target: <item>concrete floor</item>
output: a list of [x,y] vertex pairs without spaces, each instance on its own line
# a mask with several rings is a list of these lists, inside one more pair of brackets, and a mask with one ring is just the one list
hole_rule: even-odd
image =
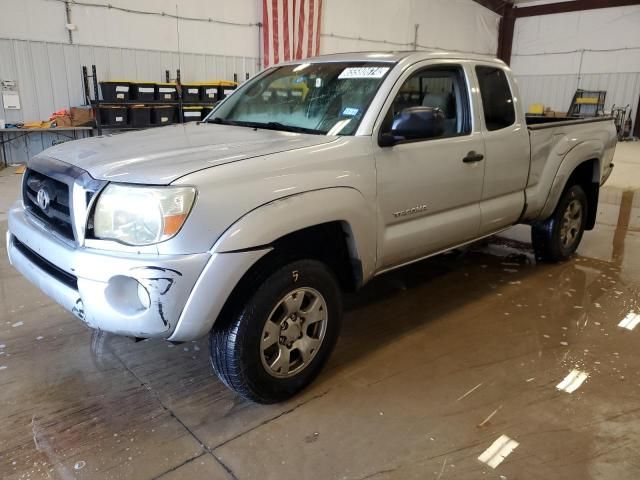
[[[174,346],[160,341],[134,342],[110,335],[94,336],[81,323],[39,293],[8,265],[3,244],[0,251],[0,478],[5,479],[347,479],[640,479],[640,356],[640,327],[631,332],[617,325],[632,310],[640,309],[640,194],[619,188],[640,187],[640,144],[621,144],[616,160],[625,175],[613,177],[601,197],[597,228],[587,234],[576,258],[562,265],[535,265],[528,246],[519,241],[528,229],[519,226],[504,236],[382,276],[349,300],[343,333],[331,361],[319,379],[305,393],[285,404],[261,407],[238,399],[221,385],[211,373],[205,341]],[[477,458],[503,434],[520,444],[495,470]],[[574,368],[590,375],[573,394],[555,388]],[[17,191],[18,176],[7,170],[0,172],[0,200],[7,200],[7,191]],[[6,222],[0,219],[0,231],[6,230]]]

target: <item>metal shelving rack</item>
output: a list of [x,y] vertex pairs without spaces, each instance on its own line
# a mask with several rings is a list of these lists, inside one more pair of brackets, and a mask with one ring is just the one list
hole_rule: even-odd
[[568,113],[568,117],[574,117],[587,118],[600,116],[604,115],[604,110],[606,95],[607,91],[591,91],[580,89],[578,89],[574,95]]
[[[144,127],[134,126],[112,126],[102,124],[100,116],[100,106],[122,106],[141,105],[150,106],[165,105],[176,106],[178,109],[178,123],[184,123],[184,116],[183,107],[194,106],[199,106],[211,108],[216,104],[209,102],[184,102],[182,96],[181,74],[180,69],[176,70],[177,101],[169,101],[147,102],[134,100],[119,102],[106,102],[100,99],[99,86],[95,65],[91,65],[91,75],[89,75],[87,66],[82,66],[83,85],[86,104],[91,106],[94,112],[97,134],[102,136],[102,130],[137,130],[158,127],[164,125],[149,125]],[[165,78],[167,83],[170,83],[170,71],[165,69]],[[237,78],[237,74],[234,74],[234,78]],[[90,93],[93,89],[93,95]]]

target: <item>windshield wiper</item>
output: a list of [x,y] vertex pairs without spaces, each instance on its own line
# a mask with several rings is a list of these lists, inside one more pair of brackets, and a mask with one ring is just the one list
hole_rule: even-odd
[[283,124],[279,122],[272,122],[274,121],[263,124],[259,124],[258,128],[265,128],[269,129],[289,131],[299,133],[319,134],[323,134],[327,133],[319,130],[303,127]]
[[234,121],[228,120],[218,117],[214,117],[214,118],[207,120],[207,123],[211,123],[227,125],[232,125],[236,126],[241,125],[243,125],[239,123]]
[[283,124],[279,122],[268,122],[264,123],[260,122],[240,121],[229,120],[219,117],[215,117],[206,121],[208,123],[221,124],[225,125],[240,126],[260,129],[279,130],[300,133],[317,134],[324,135],[326,132],[309,128]]

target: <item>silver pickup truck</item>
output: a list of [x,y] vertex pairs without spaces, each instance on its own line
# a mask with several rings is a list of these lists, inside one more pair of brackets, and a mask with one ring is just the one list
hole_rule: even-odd
[[309,384],[324,365],[337,339],[341,321],[341,292],[357,290],[376,275],[499,232],[521,222],[531,224],[535,256],[542,261],[562,261],[576,250],[584,231],[594,227],[599,189],[611,172],[617,132],[611,119],[526,122],[515,80],[506,64],[492,58],[439,52],[376,52],[332,55],[278,65],[261,72],[220,103],[203,122],[100,137],[54,146],[30,160],[23,180],[22,199],[9,210],[8,252],[11,264],[44,292],[92,328],[138,338],[160,337],[178,343],[209,334],[212,365],[220,380],[241,395],[258,402],[275,402],[288,398]]

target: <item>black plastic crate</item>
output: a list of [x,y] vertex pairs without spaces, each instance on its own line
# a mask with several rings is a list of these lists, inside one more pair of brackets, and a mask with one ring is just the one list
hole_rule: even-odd
[[141,105],[132,106],[129,110],[129,115],[130,125],[134,127],[148,127],[151,123],[151,107]]
[[151,112],[151,123],[154,125],[168,125],[174,123],[175,114],[176,108],[172,105],[167,106],[161,105],[163,106],[156,106],[152,107]]
[[186,124],[186,122],[201,121],[203,118],[203,107],[183,107],[183,119]]
[[175,84],[169,83],[157,83],[156,86],[156,93],[155,100],[162,102],[171,102],[176,101],[177,97],[177,88]]
[[224,85],[220,85],[218,88],[218,98],[221,100],[233,93],[233,92],[237,87],[237,85],[226,84]]
[[200,87],[200,101],[209,103],[213,103],[217,102],[220,98],[219,85],[217,84],[202,84]]
[[155,101],[156,95],[156,87],[155,83],[147,83],[140,82],[132,84],[132,95],[130,99],[143,102],[150,102]]
[[127,108],[123,106],[101,106],[99,110],[100,116],[100,122],[102,125],[113,126],[127,126],[128,120],[128,115]]
[[203,106],[202,115],[202,120],[204,120],[209,114],[213,109],[213,107],[209,106]]
[[124,102],[130,100],[131,86],[130,82],[124,81],[103,81],[99,83],[103,101],[108,102]]
[[183,102],[187,103],[192,102],[201,102],[201,84],[190,83],[192,84],[182,84],[182,96]]

